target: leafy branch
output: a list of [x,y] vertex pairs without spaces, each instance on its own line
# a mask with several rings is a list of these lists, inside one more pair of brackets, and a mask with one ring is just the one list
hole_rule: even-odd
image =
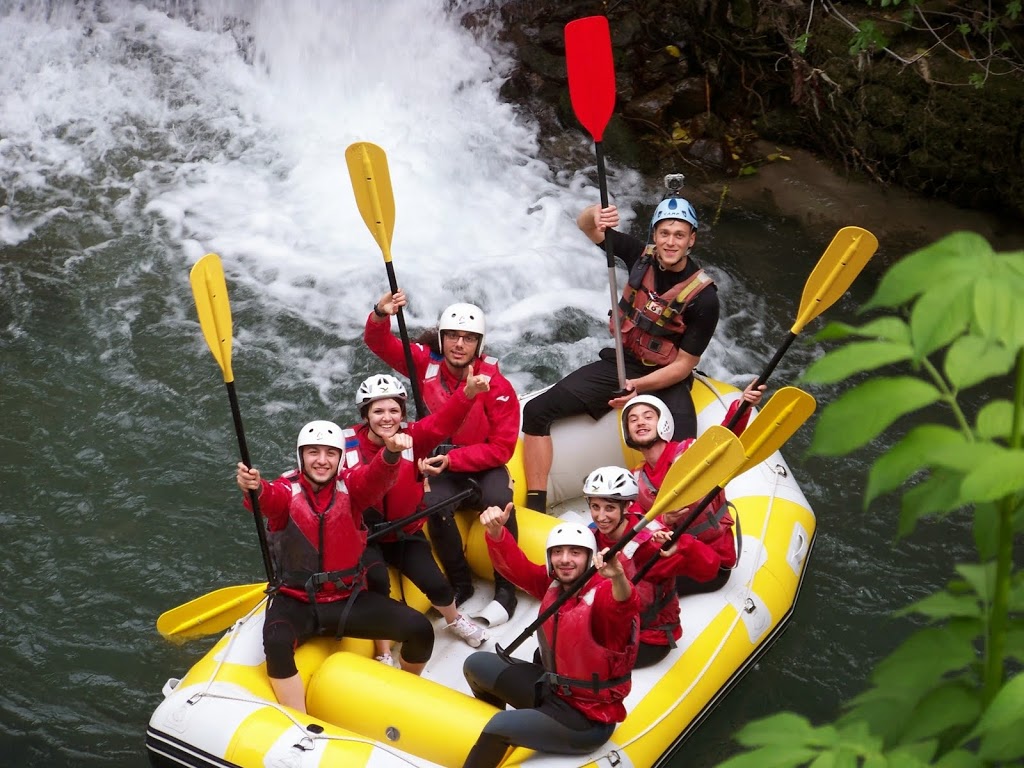
[[[832,0],[821,0],[824,10],[851,29],[850,54],[854,56],[878,51],[906,65],[917,64],[928,81],[950,86],[969,85],[980,88],[992,77],[1024,73],[1024,53],[1018,47],[1023,0],[1012,0],[1000,3],[990,2],[935,3],[922,0],[864,0],[865,5],[886,9],[904,6],[904,12],[895,16],[891,14],[854,21],[847,17]],[[933,78],[927,59],[939,50],[956,60],[978,67],[978,71],[970,74],[965,82],[940,81]],[[889,25],[896,24],[906,31],[921,33],[935,40],[931,46],[908,57],[897,52],[891,45],[889,37],[878,24],[883,21]],[[812,16],[816,0],[812,0],[808,17]],[[801,45],[805,50],[809,40],[804,38]]]
[[[837,721],[817,726],[795,714],[783,713],[747,725],[736,738],[748,751],[723,763],[728,768],[755,766],[938,766],[958,768],[1016,762],[1024,759],[1024,602],[1024,574],[1013,566],[1013,544],[1024,528],[1024,309],[1016,298],[1024,294],[1024,252],[997,253],[977,234],[957,233],[906,257],[890,269],[863,310],[879,314],[862,325],[831,323],[818,338],[843,343],[808,368],[806,380],[825,385],[857,377],[863,379],[828,406],[819,419],[811,450],[820,455],[842,455],[867,445],[903,417],[922,410],[928,416],[946,412],[949,418],[915,426],[874,463],[867,480],[863,506],[904,486],[897,535],[910,536],[919,520],[964,511],[972,513],[977,562],[957,564],[947,587],[899,611],[920,618],[925,624],[874,669],[870,688],[847,704]],[[1011,394],[973,406],[963,393],[981,385]]]

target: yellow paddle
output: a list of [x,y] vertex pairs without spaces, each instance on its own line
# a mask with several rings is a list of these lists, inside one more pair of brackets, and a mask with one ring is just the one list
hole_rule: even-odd
[[[715,499],[724,486],[737,476],[765,460],[778,450],[813,413],[816,406],[814,398],[809,394],[795,387],[784,387],[774,394],[747,427],[739,438],[744,456],[742,461],[729,476],[709,491],[696,507],[692,509],[683,521],[674,526],[671,539],[662,544],[662,550],[669,550],[675,541]],[[632,580],[634,584],[639,582],[659,558],[655,555],[637,571]],[[687,455],[689,448],[676,463]],[[664,484],[668,484],[671,470]],[[683,504],[673,508],[678,509],[687,505]]]
[[[807,324],[831,306],[842,296],[876,251],[878,244],[877,238],[870,232],[857,226],[847,226],[838,231],[806,281],[796,319],[786,339],[754,384],[755,388],[765,383],[797,336]],[[727,425],[732,428],[749,408],[749,404],[745,400]]]
[[237,585],[216,590],[163,613],[157,621],[157,629],[165,638],[177,641],[182,641],[194,637],[223,632],[252,610],[267,594],[267,583],[255,583],[246,585]]
[[[200,259],[193,267],[190,273],[190,280],[200,323],[204,337],[214,357],[221,369],[227,390],[242,461],[247,467],[251,467],[231,365],[232,329],[232,319],[226,283],[220,258],[216,254],[210,253]],[[274,583],[273,566],[266,538],[266,530],[259,510],[258,497],[256,491],[250,491],[249,496],[268,582]]]
[[[392,262],[391,245],[395,219],[395,206],[386,154],[382,148],[369,142],[357,142],[346,148],[345,156],[358,208],[367,227],[379,246],[383,255],[391,292],[396,293],[398,286]],[[427,416],[428,411],[420,395],[418,377],[413,360],[410,342],[403,312],[399,307],[397,319],[404,350],[407,370],[416,407],[416,418]]]
[[[692,503],[720,484],[740,466],[746,457],[743,448],[736,435],[722,426],[713,426],[702,434],[678,460],[671,466],[652,508],[639,522],[608,550],[605,556],[606,561],[616,555],[653,519],[667,510],[678,508]],[[592,563],[580,578],[558,596],[505,650],[496,645],[496,651],[504,657],[512,653],[571,597],[583,587],[597,571]]]

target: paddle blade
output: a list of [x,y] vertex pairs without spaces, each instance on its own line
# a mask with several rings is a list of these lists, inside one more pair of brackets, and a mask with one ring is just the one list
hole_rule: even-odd
[[266,595],[267,583],[251,584],[234,586],[216,590],[170,610],[162,614],[157,621],[157,629],[165,638],[177,641],[183,641],[190,638],[222,632],[226,630],[257,606]]
[[815,411],[816,403],[813,396],[795,387],[783,387],[774,394],[749,424],[740,437],[746,458],[736,474],[740,474],[751,467],[764,461],[777,451]]
[[576,116],[598,144],[602,141],[603,133],[613,112],[616,96],[615,75],[609,26],[606,16],[591,16],[569,22],[565,28],[566,63],[571,102]]
[[382,148],[369,142],[359,142],[351,145],[346,149],[345,156],[358,208],[365,223],[381,249],[386,262],[390,262],[391,258],[390,250],[395,220],[395,206],[386,154]]
[[721,486],[744,463],[745,455],[742,445],[736,435],[724,427],[716,425],[705,431],[671,466],[651,508],[645,516],[649,521],[665,512],[687,506],[701,499],[714,489]]
[[214,357],[222,370],[225,382],[230,384],[233,380],[231,365],[232,329],[232,319],[226,283],[220,257],[211,252],[200,259],[190,271],[190,281],[201,327],[204,337]]
[[878,245],[877,238],[870,232],[860,227],[848,226],[839,230],[813,270],[805,285],[796,321],[791,330],[794,335],[799,334],[806,324],[818,316],[842,296],[875,252]]

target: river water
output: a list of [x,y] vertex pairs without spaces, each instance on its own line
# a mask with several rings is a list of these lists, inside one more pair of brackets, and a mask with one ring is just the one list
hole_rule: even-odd
[[[210,250],[224,259],[234,315],[234,372],[253,461],[271,471],[289,464],[297,426],[311,418],[354,420],[354,384],[379,368],[359,342],[366,312],[387,286],[381,254],[356,211],[343,153],[352,141],[373,141],[388,152],[397,213],[392,252],[399,282],[410,289],[409,326],[426,327],[451,300],[476,301],[488,312],[488,347],[521,392],[550,382],[593,356],[607,341],[608,278],[603,256],[575,230],[574,215],[597,197],[592,166],[546,161],[537,126],[497,96],[509,59],[484,30],[466,31],[457,18],[475,4],[395,0],[385,3],[324,2],[0,2],[0,468],[3,595],[0,604],[0,766],[144,766],[143,733],[166,677],[181,674],[207,647],[202,640],[178,648],[161,639],[154,626],[161,612],[217,588],[263,578],[258,546],[232,480],[237,448],[220,372],[201,337],[187,279],[189,266]],[[910,542],[893,544],[894,501],[861,511],[864,472],[880,443],[843,462],[805,457],[811,431],[806,427],[785,452],[821,522],[808,577],[790,629],[687,744],[676,765],[709,766],[735,749],[729,736],[740,723],[784,706],[814,717],[829,716],[862,685],[870,665],[906,628],[886,615],[943,580],[967,530],[961,521],[927,526]],[[828,241],[789,220],[736,209],[701,231],[697,255],[719,281],[724,317],[701,368],[716,377],[743,384],[762,368],[791,326],[804,281]],[[650,184],[633,171],[612,166],[608,186],[627,217],[658,199]],[[813,343],[796,343],[772,383],[791,383],[820,351]],[[828,315],[848,319],[872,286],[864,277]],[[589,157],[589,138],[579,134],[574,157]]]

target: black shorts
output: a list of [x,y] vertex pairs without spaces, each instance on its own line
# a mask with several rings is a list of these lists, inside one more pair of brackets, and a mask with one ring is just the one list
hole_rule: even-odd
[[[523,414],[523,430],[526,435],[548,436],[553,421],[587,412],[595,421],[611,411],[608,403],[619,389],[614,349],[601,350],[599,360],[588,364],[571,373],[544,392],[526,403]],[[673,416],[675,427],[673,439],[678,441],[696,436],[697,422],[690,390],[693,380],[692,375],[686,379],[662,390],[647,393],[658,397],[665,402]],[[636,379],[648,374],[652,369],[627,354],[624,359],[626,379]]]

